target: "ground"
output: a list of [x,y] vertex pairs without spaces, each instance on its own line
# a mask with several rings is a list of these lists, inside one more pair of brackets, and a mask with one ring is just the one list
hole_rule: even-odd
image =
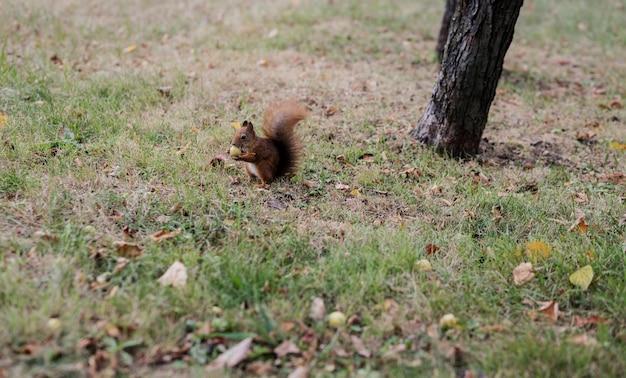
[[[477,157],[460,161],[442,156],[408,137],[428,100],[439,68],[434,49],[444,4],[374,1],[118,1],[9,1],[0,5],[0,141],[0,365],[0,376],[204,376],[208,374],[291,376],[620,376],[626,367],[626,220],[625,35],[623,1],[531,1],[524,4]],[[233,122],[260,121],[264,107],[281,98],[296,98],[308,106],[312,115],[296,128],[306,148],[303,163],[295,177],[280,179],[265,190],[256,190],[240,164],[227,158]],[[187,270],[179,286],[163,285],[162,275],[177,261]],[[346,315],[346,325],[329,325],[327,315],[336,310]],[[237,356],[225,364],[224,353],[234,347]]]

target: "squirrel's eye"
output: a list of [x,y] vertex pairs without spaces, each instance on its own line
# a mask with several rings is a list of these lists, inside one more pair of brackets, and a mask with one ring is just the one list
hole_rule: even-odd
[[242,135],[241,135],[240,139],[243,140],[247,139],[246,138],[246,135],[244,134]]

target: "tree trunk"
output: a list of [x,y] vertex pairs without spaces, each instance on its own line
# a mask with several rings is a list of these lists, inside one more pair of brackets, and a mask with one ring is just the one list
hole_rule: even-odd
[[447,42],[449,34],[449,30],[451,22],[455,12],[457,4],[457,0],[446,0],[445,9],[444,14],[439,33],[436,49],[437,55],[440,63],[443,61],[443,57],[445,46]]
[[490,106],[495,94],[498,81],[501,75],[505,55],[513,38],[514,29],[523,0],[459,0],[458,7],[452,20],[450,32],[439,74],[434,87],[431,99],[415,128],[411,131],[410,135],[427,144],[433,145],[455,157],[477,154],[483,131],[486,124]]

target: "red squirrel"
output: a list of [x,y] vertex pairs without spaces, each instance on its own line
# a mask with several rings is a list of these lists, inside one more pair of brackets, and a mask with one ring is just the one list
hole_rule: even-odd
[[279,177],[286,175],[293,175],[297,170],[302,153],[302,146],[298,137],[294,132],[294,126],[308,116],[308,109],[301,103],[294,100],[287,100],[272,104],[264,113],[262,130],[265,137],[257,135],[251,122],[245,120],[235,134],[228,154],[235,160],[245,162],[245,169],[250,178],[257,177],[261,182],[255,187],[263,188]]

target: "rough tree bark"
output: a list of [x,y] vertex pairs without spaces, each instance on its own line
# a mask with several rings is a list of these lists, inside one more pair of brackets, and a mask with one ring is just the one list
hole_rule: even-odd
[[502,72],[504,58],[512,40],[515,26],[523,0],[458,0],[458,5],[450,26],[451,28],[440,69],[431,98],[415,128],[409,133],[415,138],[427,144],[434,145],[454,156],[473,155],[477,153],[491,103],[495,95],[497,84]]
[[457,0],[446,0],[445,9],[444,14],[439,33],[438,38],[436,49],[437,55],[440,63],[443,61],[443,55],[445,46],[448,39],[449,32],[449,28],[456,9]]

